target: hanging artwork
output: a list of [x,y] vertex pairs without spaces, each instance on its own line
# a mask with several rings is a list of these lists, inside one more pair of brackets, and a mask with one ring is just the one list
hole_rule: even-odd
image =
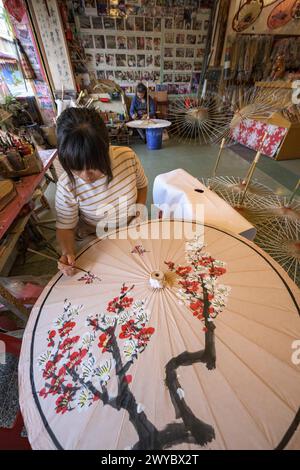
[[279,28],[286,25],[288,23],[293,19],[294,8],[298,2],[294,0],[283,0],[272,10],[268,18],[267,23],[268,28],[272,30]]
[[233,30],[237,32],[241,32],[245,30],[255,22],[258,18],[263,10],[264,4],[263,0],[247,0],[247,2],[240,7],[233,19],[232,26]]

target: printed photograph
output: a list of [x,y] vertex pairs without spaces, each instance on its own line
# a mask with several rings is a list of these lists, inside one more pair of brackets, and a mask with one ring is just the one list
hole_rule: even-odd
[[165,29],[173,29],[173,18],[165,18]]
[[115,56],[112,54],[105,54],[106,65],[109,66],[115,66]]
[[92,17],[92,24],[94,29],[103,29],[103,24],[102,17],[98,16],[96,17]]
[[128,67],[136,67],[136,56],[134,55],[127,55],[127,59]]
[[164,82],[173,82],[173,74],[164,74],[163,76]]
[[139,37],[135,38],[137,39],[137,49],[140,50],[144,50],[145,48],[145,38],[143,37]]
[[183,58],[185,55],[185,49],[183,48],[177,48],[176,51],[176,57],[178,57]]
[[136,43],[136,38],[134,37],[128,36],[127,39],[127,48],[130,50],[135,50],[137,48]]
[[169,44],[173,44],[174,42],[174,33],[166,33],[165,36],[165,43]]
[[116,66],[119,67],[127,67],[126,54],[116,54]]
[[154,58],[154,66],[156,67],[160,67],[161,60],[161,56],[159,55],[155,55]]
[[93,36],[89,34],[81,34],[82,44],[84,48],[94,48]]
[[119,30],[124,30],[125,28],[124,18],[116,18],[116,29]]
[[153,48],[152,37],[146,37],[145,44],[145,49],[148,50],[152,50]]
[[146,16],[145,21],[145,31],[152,32],[153,30],[153,18],[147,18]]
[[135,30],[138,31],[144,31],[144,17],[135,17]]
[[159,38],[154,38],[153,45],[154,43],[154,50],[160,50],[161,46],[161,39]]
[[137,57],[137,66],[140,67],[145,67],[145,55],[142,55],[138,54]]
[[185,42],[185,35],[180,33],[176,34],[176,43],[179,44],[184,44]]
[[116,29],[115,23],[115,19],[113,18],[108,17],[104,17],[103,20],[104,28],[107,29]]
[[127,38],[124,36],[117,36],[117,49],[127,49]]
[[81,30],[82,29],[90,29],[91,27],[90,16],[79,16],[79,21]]
[[187,38],[186,43],[188,44],[192,44],[190,45],[196,44],[196,35],[192,34],[187,34]]
[[186,51],[185,57],[188,58],[194,58],[194,49],[190,48],[187,48]]
[[164,70],[173,70],[173,62],[171,61],[164,61]]
[[106,58],[104,53],[96,53],[95,56],[96,67],[100,66],[104,66],[106,63]]
[[156,32],[160,32],[161,30],[161,19],[159,18],[154,18],[154,31]]
[[149,54],[147,55],[146,56],[146,66],[149,67],[153,66],[153,56]]
[[134,31],[135,27],[135,18],[132,16],[130,16],[126,18],[126,30],[129,31]]
[[95,48],[98,49],[105,49],[105,40],[103,35],[95,35],[94,38]]
[[115,36],[106,36],[106,45],[107,49],[116,49],[116,40]]
[[173,49],[171,48],[165,48],[164,51],[164,57],[169,58],[169,57],[173,57]]

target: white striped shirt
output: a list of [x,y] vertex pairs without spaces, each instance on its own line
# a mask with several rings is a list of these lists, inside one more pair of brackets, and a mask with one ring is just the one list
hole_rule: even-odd
[[95,226],[102,220],[115,220],[116,217],[127,219],[127,215],[128,208],[132,207],[136,203],[137,197],[137,190],[146,187],[148,182],[139,159],[133,150],[127,147],[110,146],[110,152],[111,166],[113,177],[111,182],[107,185],[107,176],[104,176],[92,183],[86,183],[77,176],[74,175],[75,181],[74,187],[65,171],[58,180],[57,187],[55,204],[56,210],[56,227],[60,229],[72,229],[76,227],[80,219],[89,224]]

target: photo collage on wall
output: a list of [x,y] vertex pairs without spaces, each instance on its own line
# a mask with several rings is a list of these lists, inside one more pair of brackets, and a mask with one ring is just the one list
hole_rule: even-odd
[[200,74],[204,57],[210,14],[210,1],[190,0],[149,0],[109,1],[84,0],[73,2],[73,8],[87,60],[87,67],[91,76],[100,79],[107,79],[114,80],[129,92],[134,92],[136,85],[139,81],[146,81],[150,86],[161,85],[171,93],[190,93],[191,85]]

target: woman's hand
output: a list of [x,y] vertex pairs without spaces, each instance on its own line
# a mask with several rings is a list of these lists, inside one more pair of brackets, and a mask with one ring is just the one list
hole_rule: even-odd
[[58,268],[63,274],[67,276],[71,276],[74,275],[75,271],[74,264],[75,266],[75,256],[72,254],[65,254],[61,256],[58,262]]

